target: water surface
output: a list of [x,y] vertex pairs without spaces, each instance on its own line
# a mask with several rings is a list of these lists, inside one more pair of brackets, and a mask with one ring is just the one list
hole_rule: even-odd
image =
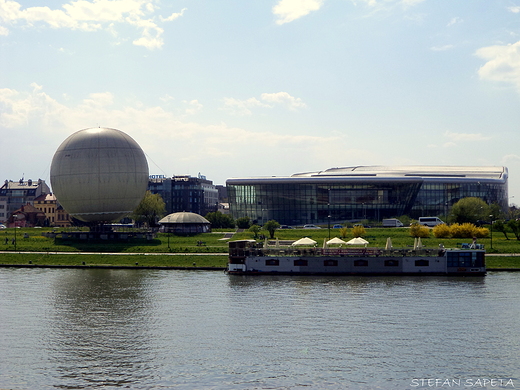
[[[119,388],[156,389],[405,389],[441,387],[439,382],[434,386],[416,379],[461,380],[459,388],[514,388],[520,387],[520,273],[491,273],[484,278],[430,277],[341,277],[229,276],[219,272],[201,271],[52,269],[0,269],[0,389],[115,389]],[[501,386],[475,386],[488,378],[505,379]]]

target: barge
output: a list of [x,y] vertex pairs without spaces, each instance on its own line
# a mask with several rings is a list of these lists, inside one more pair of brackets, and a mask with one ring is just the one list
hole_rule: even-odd
[[384,248],[368,247],[328,247],[324,244],[323,248],[315,247],[300,247],[288,242],[258,242],[254,240],[237,240],[229,242],[229,259],[227,272],[232,275],[253,274],[257,275],[274,274],[305,275],[431,275],[482,276],[486,275],[485,258],[485,251],[481,245],[473,245],[467,248],[425,248],[415,244],[413,248],[395,249],[388,245]]

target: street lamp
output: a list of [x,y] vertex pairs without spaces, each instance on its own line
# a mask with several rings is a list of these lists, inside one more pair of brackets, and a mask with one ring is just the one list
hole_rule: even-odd
[[168,241],[168,248],[170,251],[170,245],[171,225],[170,221],[171,215],[168,215],[168,226],[167,224],[168,232],[168,237],[167,235]]
[[488,216],[490,217],[490,249],[493,249],[493,219],[493,215]]
[[331,217],[330,208],[330,186],[328,189],[328,238],[330,241],[330,221]]

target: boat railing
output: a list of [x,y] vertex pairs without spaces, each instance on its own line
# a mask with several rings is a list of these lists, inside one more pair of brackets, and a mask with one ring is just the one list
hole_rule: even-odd
[[307,248],[300,248],[289,246],[280,246],[276,247],[250,248],[249,254],[253,256],[341,256],[377,257],[382,256],[393,256],[397,257],[408,256],[436,256],[443,255],[444,251],[439,251],[439,249],[429,248],[414,249],[406,248],[398,248],[390,249],[370,247],[358,248],[347,248],[343,247],[333,248],[319,248],[315,247]]

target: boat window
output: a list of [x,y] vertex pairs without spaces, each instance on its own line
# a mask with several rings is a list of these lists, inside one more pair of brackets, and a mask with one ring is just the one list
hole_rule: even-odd
[[368,266],[368,261],[366,260],[355,260],[354,262],[354,266]]
[[294,266],[308,266],[308,260],[298,259],[296,260],[294,260]]
[[384,264],[385,266],[386,267],[399,266],[399,261],[397,260],[385,260]]
[[447,267],[483,267],[485,263],[485,257],[484,252],[466,251],[468,252],[459,251],[455,252],[447,252]]
[[429,260],[421,259],[415,261],[415,265],[416,267],[420,267],[429,266]]
[[277,259],[268,259],[265,261],[265,265],[268,266],[279,266],[279,260]]
[[338,266],[338,260],[337,260],[327,259],[329,260],[324,260],[324,266]]

